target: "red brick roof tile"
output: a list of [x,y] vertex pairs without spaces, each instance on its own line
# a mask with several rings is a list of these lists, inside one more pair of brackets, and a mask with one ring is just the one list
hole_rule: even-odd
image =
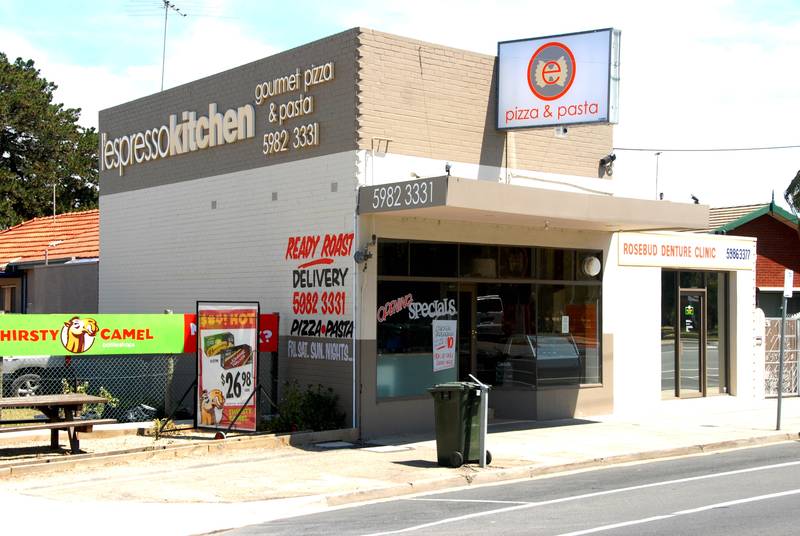
[[99,209],[61,214],[55,216],[35,218],[0,232],[0,270],[10,263],[16,264],[40,261],[44,262],[46,250],[49,262],[62,262],[66,260],[99,258]]

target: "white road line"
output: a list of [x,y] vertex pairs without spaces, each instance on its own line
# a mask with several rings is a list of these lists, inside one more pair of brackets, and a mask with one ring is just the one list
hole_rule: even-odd
[[800,489],[795,489],[782,492],[769,494],[713,504],[691,509],[684,510],[665,515],[657,516],[601,526],[583,530],[560,534],[559,536],[578,536],[600,532],[628,526],[638,525],[671,518],[703,512],[717,508],[721,508],[782,497],[800,493]]
[[673,513],[665,515],[655,516],[647,518],[617,523],[580,531],[561,534],[557,536],[577,536],[620,528],[668,519],[674,517]]
[[[365,536],[380,536],[410,532],[444,524],[457,522],[478,517],[488,516],[516,510],[556,504],[614,494],[650,488],[723,477],[753,472],[771,470],[800,465],[800,461],[794,461],[785,463],[741,469],[719,473],[651,483],[566,497],[544,501],[519,504],[505,508],[496,509],[443,519],[423,524],[390,531],[374,533]],[[433,500],[435,499],[413,498],[404,500],[411,501]],[[659,516],[647,519],[651,521],[671,516]],[[461,502],[475,502],[475,500],[465,500]],[[607,530],[614,527],[609,526],[601,530]],[[456,498],[451,502],[460,502]],[[569,533],[577,535],[581,533]],[[641,523],[649,521],[638,521]],[[637,522],[627,522],[633,524]]]
[[514,501],[492,500],[461,499],[456,499],[416,498],[406,500],[413,501],[442,502],[477,503],[498,504],[521,505],[528,505],[535,504],[528,501]]
[[483,512],[479,512],[440,520],[407,528],[370,534],[366,536],[379,536],[392,534],[396,534],[415,531],[443,524],[466,520],[478,517],[503,513],[521,509],[529,508],[538,505],[538,503],[529,503]]

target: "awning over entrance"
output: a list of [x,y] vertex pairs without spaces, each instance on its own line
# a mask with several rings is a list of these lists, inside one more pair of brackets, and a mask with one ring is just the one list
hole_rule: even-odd
[[359,192],[359,214],[386,213],[392,216],[498,224],[610,231],[654,230],[686,230],[707,228],[709,208],[705,205],[627,198],[535,188],[453,177],[436,177],[374,186],[362,187]]

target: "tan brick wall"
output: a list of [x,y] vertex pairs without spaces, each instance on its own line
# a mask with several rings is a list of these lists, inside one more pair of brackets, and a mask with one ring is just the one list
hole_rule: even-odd
[[361,28],[358,34],[357,108],[357,141],[359,149],[372,149],[374,137],[389,138],[389,153],[400,154],[476,164],[591,177],[597,177],[598,160],[610,152],[612,145],[612,127],[608,125],[570,126],[567,139],[556,138],[553,127],[509,133],[513,140],[506,142],[506,133],[496,130],[496,78],[495,57],[405,38]]

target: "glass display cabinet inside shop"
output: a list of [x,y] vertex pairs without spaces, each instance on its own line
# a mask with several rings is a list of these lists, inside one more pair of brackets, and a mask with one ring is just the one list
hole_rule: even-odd
[[378,247],[377,380],[378,398],[423,396],[427,388],[446,381],[469,380],[470,373],[495,389],[529,390],[545,386],[601,383],[600,349],[601,269],[602,252],[549,248],[381,240]]

